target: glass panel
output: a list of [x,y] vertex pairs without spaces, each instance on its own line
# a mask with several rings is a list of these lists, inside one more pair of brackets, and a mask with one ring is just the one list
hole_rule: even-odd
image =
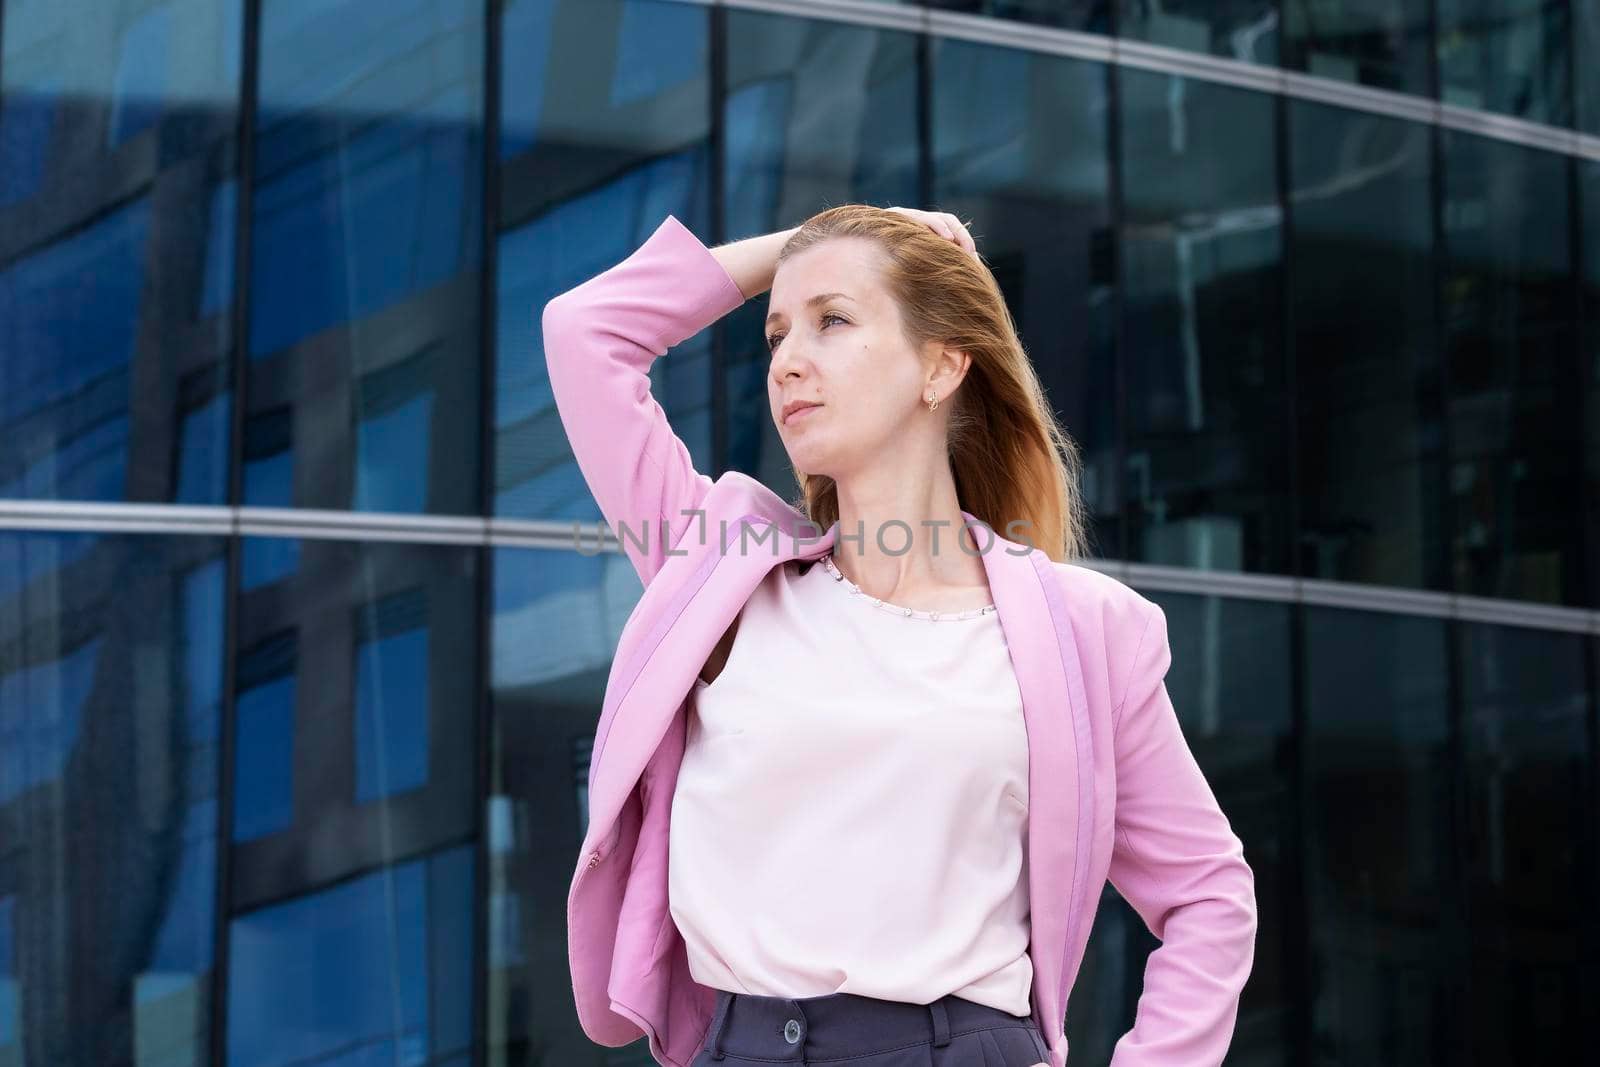
[[1581,380],[1577,361],[1568,156],[1444,129],[1444,308],[1450,408],[1449,434],[1453,569],[1457,592],[1583,606],[1581,521],[1574,521],[1573,504],[1581,492],[1581,467],[1569,460],[1582,452]]
[[472,929],[475,898],[472,846],[463,846],[373,871],[333,887],[233,918],[230,927],[227,1067],[284,1067],[309,1063],[427,1065],[455,1062],[454,1054],[470,1048],[474,957]]
[[[255,411],[247,416],[243,434],[242,502],[248,506],[284,509],[293,507],[295,469],[293,449],[294,412],[289,406]],[[278,581],[292,574],[298,566],[299,540],[282,538],[248,538],[241,545],[241,590],[250,590]]]
[[[671,213],[708,241],[709,170],[708,12],[703,6],[653,0],[512,0],[504,10],[501,204],[498,276],[495,490],[492,513],[509,517],[599,520],[601,516],[568,449],[566,434],[549,389],[538,319],[545,301],[623,260]],[[710,473],[710,331],[704,331],[652,365],[652,389],[701,470]]]
[[1600,161],[1575,160],[1578,177],[1580,217],[1584,228],[1580,234],[1583,271],[1581,282],[1581,323],[1583,346],[1580,356],[1584,369],[1584,499],[1587,503],[1586,528],[1584,533],[1589,581],[1586,605],[1600,607]]
[[580,1029],[572,1001],[562,923],[575,860],[587,830],[589,757],[616,641],[641,592],[633,570],[621,553],[584,554],[563,550],[500,549],[493,554],[493,714],[490,787],[485,822],[490,859],[488,896],[489,1067],[518,1067],[532,1063],[649,1067],[653,1062],[644,1038],[618,1050],[595,1045]]
[[[1295,880],[1287,865],[1296,852],[1295,787],[1284,760],[1292,743],[1290,605],[1160,592],[1147,594],[1167,612],[1172,660],[1165,682],[1189,747],[1243,846],[1255,877],[1259,924],[1252,972],[1241,1000],[1228,1062],[1294,1063],[1292,1023],[1294,981],[1287,949],[1301,920],[1297,900],[1287,895]],[[1094,1064],[1112,1061],[1116,1041],[1133,1026],[1148,956],[1160,944],[1109,883],[1105,884],[1085,960],[1073,988],[1067,1014],[1072,1056]]]
[[1582,3],[1528,3],[1523,0],[1437,0],[1437,46],[1442,102],[1504,114],[1561,128],[1572,125],[1571,74],[1571,8],[1586,6]]
[[1104,64],[939,38],[931,43],[933,206],[972,221],[973,239],[994,273],[1057,417],[1080,449],[1083,463],[1082,489],[1089,521],[1090,556],[1119,557],[1122,551],[1115,467],[1117,429],[1114,363],[1107,134],[1107,71]]
[[1449,831],[1452,785],[1447,696],[1446,624],[1442,620],[1310,606],[1304,608],[1306,663],[1301,690],[1307,717],[1302,755],[1305,777],[1304,853],[1305,920],[1309,933],[1312,1043],[1321,1064],[1452,1063],[1469,1057],[1453,1019],[1463,993],[1460,969],[1451,963],[1462,896]]
[[85,19],[74,4],[8,3],[0,27],[0,353],[0,496],[44,500],[226,503],[230,434],[234,232],[232,187],[237,123],[241,0],[166,0],[121,4],[101,17]]
[[303,539],[287,552],[277,538],[245,537],[240,545],[245,559],[292,561],[293,566],[272,584],[239,593],[237,679],[233,899],[237,911],[292,896],[381,864],[460,841],[474,831],[475,708],[478,704],[476,547]]
[[1469,623],[1463,625],[1464,760],[1466,777],[1471,971],[1471,994],[1466,1015],[1475,1062],[1559,1061],[1591,1039],[1585,1024],[1584,973],[1594,965],[1577,934],[1590,912],[1584,869],[1592,861],[1597,817],[1587,790],[1589,692],[1585,677],[1583,635]]
[[1118,0],[1118,34],[1142,42],[1272,67],[1278,65],[1278,0]]
[[1431,129],[1422,125],[1319,104],[1289,100],[1289,168],[1292,201],[1290,270],[1299,484],[1298,571],[1306,577],[1435,590],[1449,589],[1444,513],[1444,461],[1441,366],[1435,328]]
[[478,513],[483,47],[482,7],[443,0],[283,0],[263,6],[253,214],[248,420],[284,411],[295,431],[280,441],[288,471],[303,464],[309,473],[282,480],[284,506],[415,513]]
[[171,4],[157,4],[136,15],[128,25],[119,44],[111,97],[112,107],[109,122],[109,143],[114,147],[159,121],[163,110],[173,29]]
[[[728,241],[793,227],[828,205],[847,203],[916,204],[918,166],[916,37],[908,33],[729,9],[727,16],[725,230]],[[769,297],[763,293],[724,319],[729,467],[754,475],[785,499],[798,499],[799,486],[771,413],[767,381],[771,355],[765,340]],[[849,63],[816,63],[819,55],[850,57]],[[840,99],[860,100],[860,105],[840,110]]]
[[356,802],[362,803],[425,786],[429,772],[430,634],[425,602],[418,589],[411,589],[368,606],[357,618],[356,677]]
[[0,1063],[124,1066],[205,1062],[210,1036],[218,819],[217,787],[224,620],[224,543],[204,536],[86,535],[0,531],[0,830]]
[[1576,21],[1574,53],[1577,82],[1575,91],[1578,129],[1593,135],[1600,135],[1600,65],[1593,58],[1600,55],[1600,4],[1588,3],[1574,3],[1572,13]]
[[293,632],[274,636],[243,652],[238,659],[235,716],[236,725],[233,834],[234,842],[249,841],[288,829],[293,824],[294,724],[297,687],[294,671],[297,650]]
[[999,19],[1045,25],[1089,33],[1110,34],[1110,0],[928,0],[926,7],[988,16]]
[[1323,0],[1283,0],[1284,67],[1321,77],[1426,97],[1432,96],[1430,76],[1432,38],[1430,32],[1430,0],[1394,0],[1378,4],[1330,3]]
[[1265,94],[1127,68],[1120,80],[1124,215],[1122,245],[1128,428],[1126,483],[1129,559],[1221,571],[1289,572],[1288,432],[1280,282],[1283,265],[1282,215],[1276,186],[1274,98]]

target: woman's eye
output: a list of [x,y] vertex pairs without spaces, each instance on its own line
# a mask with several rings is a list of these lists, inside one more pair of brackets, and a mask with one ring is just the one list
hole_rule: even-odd
[[[767,335],[766,339],[770,352],[774,351],[778,343],[782,340],[784,335],[780,334]],[[842,323],[847,322],[841,316],[830,312],[823,315],[819,321],[825,323],[831,319],[836,320]]]

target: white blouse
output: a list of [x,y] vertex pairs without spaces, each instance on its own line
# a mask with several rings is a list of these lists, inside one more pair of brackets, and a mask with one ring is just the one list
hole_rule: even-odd
[[1027,876],[1028,748],[1019,690],[995,607],[939,614],[886,604],[863,593],[824,557],[819,566],[792,559],[772,568],[745,604],[726,665],[710,685],[697,678],[669,825],[669,901],[695,981],[720,989],[768,996],[809,997],[841,992],[922,1004],[950,993],[1018,1015],[1029,1015],[1032,972]]

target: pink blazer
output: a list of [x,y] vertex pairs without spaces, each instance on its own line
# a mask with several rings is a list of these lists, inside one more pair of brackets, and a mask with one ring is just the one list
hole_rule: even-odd
[[[816,558],[832,546],[838,525],[821,532],[782,498],[748,475],[731,471],[714,480],[698,472],[650,389],[651,362],[742,304],[744,296],[710,250],[670,214],[643,244],[620,263],[549,301],[542,313],[544,348],[554,398],[575,457],[603,515],[645,586],[620,636],[597,728],[589,779],[589,822],[568,899],[569,962],[578,1019],[593,1042],[616,1047],[646,1036],[656,1063],[684,1067],[697,1055],[709,1028],[716,991],[693,980],[666,895],[670,803],[684,747],[687,700],[702,663],[766,572],[782,560]],[[1163,610],[1130,587],[1089,567],[1054,561],[996,532],[982,560],[1022,693],[1030,753],[1028,838],[1033,1017],[1051,1047],[1051,1067],[1066,1065],[1065,1007],[1107,879],[1162,943],[1149,957],[1134,1027],[1117,1042],[1111,1067],[1198,1067],[1222,1063],[1234,1030],[1240,994],[1252,967],[1257,917],[1252,868],[1184,739],[1164,682],[1171,656]]]

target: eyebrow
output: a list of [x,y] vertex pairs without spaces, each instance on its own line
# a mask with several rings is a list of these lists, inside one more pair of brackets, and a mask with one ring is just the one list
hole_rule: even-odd
[[[815,295],[805,301],[805,306],[810,307],[818,305],[834,298],[842,298],[848,300],[853,300],[848,294],[837,292],[828,292]],[[769,324],[775,319],[784,318],[781,312],[772,312],[767,317],[764,323]]]

